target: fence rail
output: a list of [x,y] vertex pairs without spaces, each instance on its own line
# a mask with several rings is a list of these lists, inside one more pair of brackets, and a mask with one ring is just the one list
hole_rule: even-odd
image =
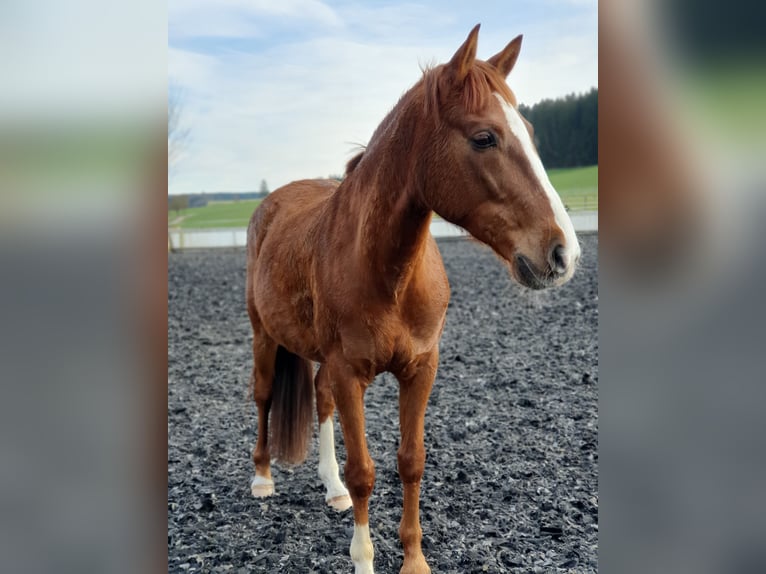
[[567,195],[562,201],[569,212],[589,211],[598,211],[598,192],[590,193]]
[[[187,229],[169,229],[168,236],[168,249],[222,248],[241,247],[246,246],[247,230],[244,226],[240,228]],[[581,232],[593,232],[598,230],[598,211],[592,211],[571,211],[570,215],[576,231]],[[434,219],[431,224],[431,232],[433,236],[439,238],[462,237],[467,235],[465,231],[441,219]]]

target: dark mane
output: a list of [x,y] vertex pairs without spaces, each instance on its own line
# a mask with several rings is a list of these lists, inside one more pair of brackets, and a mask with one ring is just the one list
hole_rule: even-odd
[[358,153],[349,160],[346,165],[346,175],[349,175],[357,166],[361,160],[364,154],[364,149]]
[[[486,107],[493,93],[497,93],[508,103],[515,106],[516,102],[514,95],[506,83],[502,75],[490,64],[484,61],[476,60],[465,78],[461,92],[462,100],[459,102],[467,113],[479,113]],[[426,113],[433,112],[438,116],[439,109],[446,104],[449,95],[452,91],[450,84],[452,80],[444,64],[436,67],[424,69],[422,80],[425,92],[425,99]]]

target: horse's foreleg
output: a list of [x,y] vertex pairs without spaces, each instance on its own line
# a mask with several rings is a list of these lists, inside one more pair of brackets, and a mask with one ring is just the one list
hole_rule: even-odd
[[333,420],[333,416],[335,405],[332,393],[332,388],[326,367],[320,367],[315,379],[316,401],[319,426],[319,457],[318,474],[326,490],[326,501],[328,505],[339,511],[343,511],[353,505],[348,491],[339,477],[339,467],[336,459]]
[[253,452],[253,459],[255,467],[255,475],[251,483],[251,494],[256,497],[266,497],[274,494],[274,485],[270,468],[270,456],[268,444],[268,420],[272,397],[272,387],[277,346],[265,333],[261,336],[256,332],[254,336],[253,350],[254,354],[254,365],[252,377],[253,396],[258,410],[258,425],[256,445]]
[[401,439],[398,454],[398,468],[403,487],[403,512],[399,532],[404,551],[404,562],[400,574],[423,574],[431,573],[421,549],[422,532],[419,516],[419,502],[420,486],[425,464],[424,433],[424,421],[426,406],[435,376],[438,360],[438,349],[431,354],[422,356],[397,375],[400,383],[400,423]]
[[369,528],[368,502],[373,488],[375,476],[374,464],[368,452],[365,435],[365,426],[363,396],[365,388],[369,381],[358,377],[350,376],[343,368],[331,370],[329,374],[332,380],[333,396],[339,413],[347,454],[347,461],[345,465],[344,474],[353,504],[354,518],[354,532],[350,548],[350,554],[355,567],[355,574],[372,574],[374,553]]

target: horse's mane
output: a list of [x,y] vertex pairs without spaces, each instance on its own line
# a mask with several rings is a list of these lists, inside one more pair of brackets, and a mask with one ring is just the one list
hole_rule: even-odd
[[[502,76],[490,63],[476,59],[464,79],[462,94],[462,101],[458,102],[467,113],[478,113],[488,104],[493,93],[497,93],[507,102],[512,105],[516,105],[515,97]],[[423,84],[425,92],[425,99],[426,113],[430,112],[438,115],[441,108],[447,103],[445,100],[450,92],[450,83],[452,79],[446,65],[441,65],[434,67],[427,67],[423,69]]]
[[346,175],[350,174],[354,170],[361,160],[364,154],[365,150],[363,146],[359,146],[363,148],[353,157],[347,162],[346,167]]

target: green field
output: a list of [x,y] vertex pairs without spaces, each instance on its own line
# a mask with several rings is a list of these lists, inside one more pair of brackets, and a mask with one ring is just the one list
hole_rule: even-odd
[[183,209],[178,212],[169,210],[168,217],[168,223],[170,227],[187,229],[238,227],[246,227],[253,212],[259,204],[261,200],[241,200],[243,201],[210,202],[207,206]]
[[[253,212],[261,200],[243,200],[226,202],[211,202],[205,207],[191,208],[168,212],[168,227],[187,229],[238,227],[246,227]],[[570,211],[587,210],[598,210],[598,165],[582,168],[560,169],[549,170],[549,175],[552,183],[561,196],[564,203]]]
[[598,166],[576,168],[554,169],[548,171],[549,177],[554,187],[559,193],[565,205],[570,211],[589,210],[598,210]]

